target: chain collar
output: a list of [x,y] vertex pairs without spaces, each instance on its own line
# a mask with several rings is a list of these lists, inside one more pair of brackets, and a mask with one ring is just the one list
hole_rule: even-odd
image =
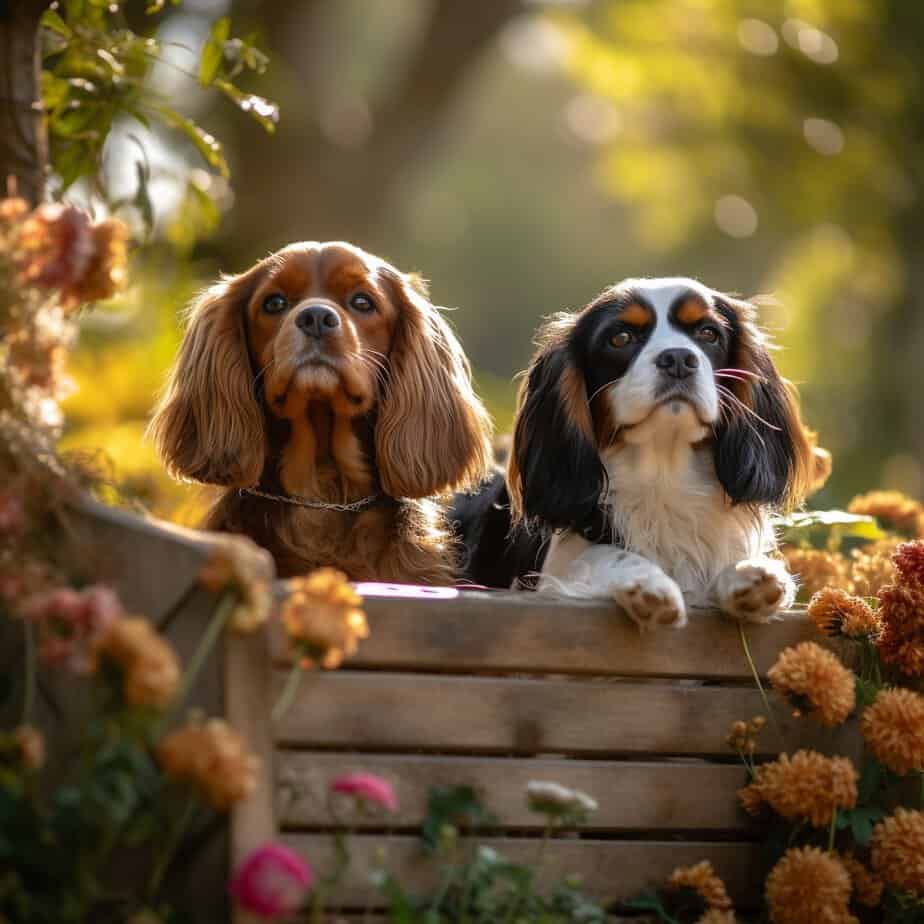
[[353,513],[363,511],[371,507],[382,503],[388,499],[382,494],[373,494],[350,503],[342,504],[327,502],[294,495],[277,495],[261,491],[255,488],[243,488],[238,490],[241,496],[247,494],[265,499],[286,503],[291,505],[314,509]]

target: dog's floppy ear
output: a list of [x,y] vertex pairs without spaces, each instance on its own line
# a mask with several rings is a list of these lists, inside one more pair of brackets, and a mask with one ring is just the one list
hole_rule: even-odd
[[733,337],[730,366],[745,371],[747,381],[734,381],[733,392],[744,408],[732,402],[726,404],[724,416],[715,429],[716,435],[714,454],[717,477],[733,503],[770,504],[787,510],[803,502],[813,480],[815,465],[809,433],[801,421],[795,387],[778,373],[769,354],[766,341],[756,324],[754,307],[746,302],[723,296],[716,300],[717,306],[729,322]]
[[529,525],[554,529],[569,528],[582,529],[593,520],[606,483],[606,474],[598,454],[583,374],[575,364],[568,347],[567,334],[573,324],[573,317],[563,315],[546,328],[546,342],[527,371],[519,395],[512,448],[507,473],[513,519]]
[[259,278],[259,265],[241,276],[226,278],[202,293],[190,306],[186,331],[178,354],[148,430],[167,469],[173,477],[209,484],[245,487],[257,484],[263,469],[266,442],[263,415],[256,396],[245,329],[245,308]]
[[379,407],[375,431],[376,459],[383,489],[390,497],[419,497],[476,486],[488,473],[491,465],[491,419],[473,390],[469,364],[452,330],[424,294],[421,282],[384,267],[380,273],[400,309],[395,336],[388,358],[388,375]]

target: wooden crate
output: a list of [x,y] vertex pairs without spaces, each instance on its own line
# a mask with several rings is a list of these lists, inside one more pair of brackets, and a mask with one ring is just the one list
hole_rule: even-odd
[[[233,818],[232,853],[237,858],[260,842],[279,836],[324,872],[334,863],[331,832],[338,829],[326,806],[330,780],[345,771],[368,770],[393,782],[402,807],[394,817],[357,819],[352,837],[354,862],[331,903],[344,909],[382,909],[382,899],[369,884],[369,873],[382,863],[414,887],[432,885],[434,863],[421,864],[418,832],[431,786],[469,783],[479,790],[499,824],[480,839],[516,859],[536,855],[542,821],[526,809],[524,790],[528,780],[552,780],[587,791],[601,806],[582,832],[554,839],[545,854],[545,869],[560,875],[581,873],[588,892],[617,902],[665,878],[676,865],[710,859],[739,903],[752,905],[764,874],[754,831],[736,804],[735,791],[745,783],[745,772],[724,743],[732,722],[766,712],[743,650],[737,626],[711,614],[694,617],[686,630],[643,633],[611,607],[591,602],[560,601],[533,594],[493,593],[361,585],[372,635],[339,671],[308,674],[290,711],[275,728],[267,719],[288,671],[285,644],[277,624],[270,630],[271,665],[259,640],[241,642],[227,675],[229,719],[248,734],[272,769],[271,782]],[[792,612],[781,623],[745,629],[753,658],[763,674],[784,647],[813,636],[804,615]],[[761,739],[767,754],[809,745],[827,751],[846,746],[842,735],[790,717],[776,702],[782,741],[771,725]]]

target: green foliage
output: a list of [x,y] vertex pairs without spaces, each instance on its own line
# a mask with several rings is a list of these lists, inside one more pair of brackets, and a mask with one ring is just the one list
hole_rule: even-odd
[[783,544],[840,550],[846,540],[855,540],[859,542],[872,542],[885,538],[886,534],[878,525],[876,519],[870,516],[853,514],[842,510],[810,510],[795,512],[786,516],[777,517],[774,522],[780,533],[780,538]]

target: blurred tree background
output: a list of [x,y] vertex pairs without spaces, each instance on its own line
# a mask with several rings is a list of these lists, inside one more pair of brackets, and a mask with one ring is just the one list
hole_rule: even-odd
[[[778,363],[800,386],[808,419],[835,457],[834,475],[817,504],[834,505],[871,486],[896,487],[920,496],[924,487],[924,432],[916,417],[924,378],[924,259],[919,256],[924,158],[924,7],[902,0],[377,0],[188,0],[156,16],[157,35],[172,56],[148,77],[178,108],[224,140],[234,190],[217,170],[181,169],[189,154],[175,136],[134,124],[117,127],[102,155],[109,184],[131,201],[142,162],[154,226],[135,268],[136,285],[87,323],[71,372],[78,386],[70,400],[66,447],[104,450],[127,485],[161,515],[190,519],[192,489],[167,482],[141,436],[153,398],[178,342],[177,313],[192,292],[221,271],[234,272],[290,240],[346,238],[428,278],[436,302],[459,309],[452,315],[500,429],[510,427],[515,373],[527,363],[537,322],[552,311],[580,307],[606,285],[629,275],[693,275],[721,290],[774,295],[763,317],[784,349]],[[201,88],[188,72],[216,19],[225,15],[270,58],[266,73],[240,80],[281,105],[281,119],[272,138]]]

